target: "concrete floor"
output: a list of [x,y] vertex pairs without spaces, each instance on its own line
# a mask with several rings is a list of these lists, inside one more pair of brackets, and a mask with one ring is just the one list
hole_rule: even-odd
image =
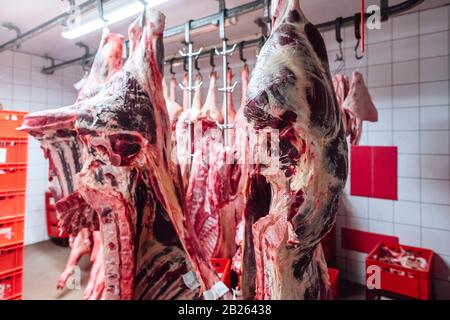
[[[23,299],[26,300],[80,300],[84,291],[81,289],[68,289],[56,290],[57,281],[65,266],[70,251],[68,247],[61,247],[50,241],[45,241],[35,244],[26,246],[24,253],[24,276]],[[89,256],[84,256],[80,263],[81,288],[85,288],[89,275]]]
[[[84,256],[79,265],[80,269],[81,288],[72,290],[67,288],[60,290],[56,289],[57,280],[64,268],[67,261],[70,250],[68,247],[61,247],[50,241],[45,241],[25,247],[24,260],[24,279],[23,300],[78,300],[82,299],[83,289],[86,285],[89,275],[90,265],[88,256]],[[340,298],[343,300],[365,300],[365,292],[363,286],[349,282],[341,281],[340,286]]]

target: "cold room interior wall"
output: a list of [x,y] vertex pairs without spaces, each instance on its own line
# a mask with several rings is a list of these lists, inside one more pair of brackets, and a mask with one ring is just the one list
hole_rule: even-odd
[[[345,56],[345,67],[342,72],[349,76],[356,70],[362,73],[379,113],[379,122],[364,124],[361,145],[398,147],[398,201],[351,196],[347,185],[337,220],[337,251],[339,267],[344,278],[361,284],[365,283],[365,254],[341,248],[341,228],[346,227],[378,233],[398,236],[402,244],[432,249],[437,255],[434,261],[435,289],[438,298],[450,298],[450,166],[449,67],[449,5],[438,8],[394,17],[382,23],[382,30],[367,30],[367,50],[363,61],[355,59],[353,49],[356,43],[353,28],[346,28],[344,36]],[[334,62],[338,47],[333,31],[323,33],[328,50],[332,73],[338,68],[339,63]]]
[[[48,65],[48,61],[43,58],[19,52],[5,51],[0,54],[0,100],[5,110],[10,110],[31,112],[70,105],[75,101],[76,93],[73,84],[81,78],[83,72],[79,66],[70,67],[63,70],[58,70],[52,75],[45,75],[40,72],[41,68]],[[25,244],[30,244],[48,239],[46,226],[44,195],[47,189],[48,161],[44,159],[42,151],[34,138],[29,138],[27,185],[25,227]]]

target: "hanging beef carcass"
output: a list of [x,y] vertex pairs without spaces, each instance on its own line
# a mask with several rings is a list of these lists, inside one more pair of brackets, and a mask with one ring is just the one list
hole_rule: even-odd
[[179,115],[182,111],[182,107],[178,105],[179,104],[172,100],[170,95],[169,90],[165,81],[163,81],[163,93],[167,108],[169,117],[170,120],[172,125],[176,124]]
[[[75,187],[75,176],[81,169],[83,162],[83,152],[81,143],[73,126],[42,124],[37,121],[27,121],[31,119],[39,119],[39,112],[26,118],[23,128],[38,139],[44,152],[50,163],[49,178],[52,192],[55,199],[62,232],[70,234],[72,239],[71,244],[72,249],[65,269],[58,280],[58,288],[63,288],[67,280],[83,255],[91,252],[93,241],[92,232],[98,228],[97,218],[93,210],[83,202],[78,201],[79,197]],[[122,59],[123,37],[105,30],[91,70],[77,98],[74,108],[79,103],[93,97],[99,92],[106,81],[122,67]],[[70,203],[75,205],[67,209],[64,203]],[[46,112],[47,116],[52,117],[52,112]],[[97,256],[94,251],[92,256]]]
[[[176,133],[176,155],[171,158],[180,164],[183,184],[185,188],[187,188],[189,179],[189,172],[192,160],[191,154],[193,150],[196,139],[200,139],[200,135],[196,136],[193,129],[198,121],[201,113],[202,105],[201,91],[200,86],[202,81],[201,77],[198,73],[195,78],[195,88],[194,96],[191,108],[187,105],[189,99],[186,95],[187,90],[185,90],[183,97],[183,104],[186,103],[184,110],[180,115],[176,124],[175,135]],[[188,85],[187,76],[183,84],[186,89]],[[192,135],[192,140],[188,139],[190,135]]]
[[336,95],[341,112],[345,130],[347,136],[350,136],[350,143],[353,145],[358,145],[362,134],[362,125],[363,121],[378,122],[378,113],[376,108],[374,105],[364,81],[361,73],[354,71],[352,77],[352,81],[350,86],[349,79],[344,75],[337,75],[333,76],[333,83]]
[[[102,236],[105,276],[103,298],[108,299],[188,299],[200,297],[203,290],[206,298],[227,295],[216,272],[206,259],[190,224],[183,216],[183,200],[182,183],[177,168],[170,160],[170,124],[162,92],[163,47],[162,40],[164,25],[164,17],[161,13],[148,9],[140,19],[146,21],[141,40],[123,68],[108,81],[98,95],[78,104],[76,108],[61,109],[50,117],[44,113],[30,117],[28,121],[44,125],[69,123],[75,127],[83,143],[86,157],[83,168],[77,176],[77,185],[81,198],[99,214],[100,228]],[[197,278],[200,286],[191,286],[196,281],[186,281],[186,274],[191,275],[190,280]]]
[[201,110],[201,118],[208,118],[219,123],[223,123],[223,115],[219,110],[217,106],[217,89],[216,85],[217,79],[217,72],[213,70],[210,74],[210,82],[208,91],[206,99],[204,104]]
[[237,205],[236,210],[238,224],[237,227],[235,240],[237,251],[232,260],[232,269],[239,275],[241,274],[242,258],[242,243],[244,235],[244,225],[243,216],[244,210],[243,195],[242,195],[244,188],[245,180],[248,174],[248,165],[246,161],[248,158],[246,150],[247,150],[247,121],[244,115],[244,111],[246,100],[247,89],[250,76],[249,67],[247,63],[245,63],[241,73],[241,97],[240,108],[236,115],[234,127],[234,137],[236,152],[237,150],[238,163],[241,169],[241,174],[237,192],[239,195],[240,201]]
[[172,150],[171,159],[178,163],[177,156],[177,147],[176,132],[176,128],[178,121],[179,117],[183,111],[183,107],[179,105],[176,101],[176,95],[177,81],[174,74],[171,78],[168,89],[164,80],[163,83],[163,88],[164,96],[171,124],[172,140]]
[[[194,154],[186,199],[188,214],[201,241],[204,245],[209,257],[232,258],[236,251],[235,237],[237,226],[240,220],[243,200],[238,188],[241,176],[241,169],[237,162],[238,158],[235,146],[224,146],[223,135],[228,134],[233,135],[234,131],[219,129],[219,125],[223,123],[223,109],[221,113],[217,108],[216,85],[217,73],[213,70],[210,75],[210,84],[206,101],[195,123],[194,130]],[[227,107],[232,108],[231,117],[234,122],[234,104],[231,99]],[[232,81],[232,73],[229,68],[227,76],[228,83]],[[228,98],[232,99],[232,93],[228,93]]]
[[[249,139],[255,164],[249,175],[246,192],[243,262],[241,283],[243,298],[270,299],[313,299],[324,298],[323,290],[329,282],[326,265],[319,243],[335,222],[338,200],[346,182],[347,174],[347,147],[340,113],[332,85],[324,42],[319,32],[305,17],[300,7],[299,0],[277,0],[272,3],[274,24],[272,32],[260,53],[248,87],[247,100],[244,113],[249,123],[250,133],[257,136],[259,140]],[[251,141],[262,141],[258,145]]]

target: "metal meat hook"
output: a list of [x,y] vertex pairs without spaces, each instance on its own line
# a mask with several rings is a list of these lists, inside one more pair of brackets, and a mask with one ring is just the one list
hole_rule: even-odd
[[173,68],[174,58],[171,58],[170,61],[170,68],[169,70],[172,76],[175,76],[176,74],[173,70]]
[[354,17],[355,39],[356,37],[357,41],[356,45],[354,49],[355,57],[358,60],[360,60],[364,58],[364,54],[360,55],[359,56],[358,50],[361,40],[361,29],[360,31],[361,23],[361,15],[360,13],[356,13]]
[[212,71],[214,71],[216,65],[215,64],[214,59],[215,55],[215,51],[216,50],[212,49],[210,51],[210,66],[212,67]]
[[247,60],[248,59],[244,58],[244,53],[243,51],[245,43],[244,41],[243,41],[239,43],[239,56],[241,61],[245,64],[246,64]]
[[360,55],[358,53],[358,49],[360,45],[360,39],[357,39],[357,43],[354,49],[355,54],[355,58],[358,60],[360,60],[364,58],[364,54]]
[[342,30],[343,19],[344,18],[340,17],[335,20],[335,36],[337,43],[338,41],[339,49],[339,54],[336,54],[336,58],[335,61],[344,61],[344,56],[343,52],[342,43],[343,42],[341,30]]

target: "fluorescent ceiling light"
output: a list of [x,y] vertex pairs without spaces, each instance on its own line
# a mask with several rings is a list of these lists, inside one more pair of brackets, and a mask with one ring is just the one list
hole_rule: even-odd
[[[143,11],[144,5],[139,1],[134,1],[132,3],[104,13],[104,17],[107,25],[110,25],[117,22],[138,14]],[[103,28],[105,24],[100,18],[95,18],[95,19],[63,31],[62,34],[63,37],[69,39],[74,39],[92,32]],[[152,7],[153,7],[168,1],[169,0],[152,0],[146,5]]]

